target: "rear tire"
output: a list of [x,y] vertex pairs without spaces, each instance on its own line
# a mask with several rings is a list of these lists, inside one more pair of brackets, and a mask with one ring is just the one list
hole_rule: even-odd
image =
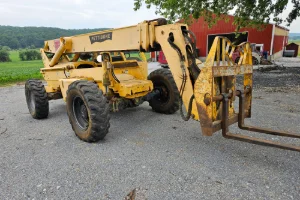
[[44,86],[41,80],[27,80],[25,86],[25,92],[26,100],[29,111],[31,115],[34,119],[43,119],[48,117],[49,111],[49,104],[47,94]]
[[104,139],[109,130],[110,125],[109,120],[110,120],[109,111],[109,106],[106,98],[103,93],[98,87],[98,85],[92,82],[86,81],[75,81],[68,88],[66,101],[67,107],[67,111],[69,118],[70,123],[77,137],[84,141],[89,142],[95,142]]
[[155,112],[167,114],[172,114],[178,111],[179,107],[180,95],[175,82],[171,73],[169,69],[161,68],[154,71],[149,74],[148,79],[152,81],[154,86],[154,90],[158,90],[159,94],[154,96],[149,102],[150,105]]

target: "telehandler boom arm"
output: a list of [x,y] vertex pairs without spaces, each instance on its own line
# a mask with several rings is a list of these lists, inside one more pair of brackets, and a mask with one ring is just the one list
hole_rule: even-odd
[[[216,37],[214,41],[205,63],[201,63],[196,54],[196,39],[193,33],[188,30],[188,26],[184,24],[167,24],[165,19],[155,19],[157,20],[144,21],[138,25],[69,37],[65,37],[55,40],[46,41],[44,48],[40,51],[55,54],[50,61],[44,58],[44,63],[46,67],[50,68],[54,66],[64,54],[73,53],[78,54],[86,52],[113,52],[136,51],[142,52],[163,50],[165,56],[181,97],[182,102],[187,111],[186,117],[180,108],[183,120],[187,120],[191,117],[200,122],[203,135],[210,136],[217,131],[222,130],[222,135],[226,138],[238,140],[297,151],[300,151],[300,147],[291,146],[236,134],[229,133],[229,126],[237,122],[240,128],[246,130],[286,137],[300,138],[300,135],[247,126],[244,123],[244,118],[251,118],[252,88],[252,73],[253,73],[251,48],[249,43],[243,43],[237,46],[232,44],[227,38],[221,37]],[[235,48],[239,48],[241,56],[238,64],[234,63],[231,58]],[[236,80],[236,75],[241,75],[245,78],[241,87],[237,87]],[[235,111],[233,102],[237,96],[239,99],[239,112]]]
[[[168,61],[170,69],[173,75],[175,81],[178,88],[181,88],[183,102],[186,108],[188,108],[190,99],[194,95],[193,87],[194,83],[191,81],[189,71],[189,62],[193,62],[194,79],[196,79],[200,72],[200,70],[197,65],[202,62],[196,58],[194,50],[188,42],[190,39],[188,35],[188,26],[185,24],[174,24],[166,25],[166,19],[156,19],[158,20],[145,21],[135,26],[131,26],[122,28],[80,35],[69,37],[65,37],[55,40],[46,41],[43,51],[55,54],[50,62],[49,67],[55,66],[62,54],[73,53],[96,52],[140,51],[144,52],[148,51],[163,50]],[[191,114],[195,120],[199,120],[199,117],[195,101],[193,103]],[[169,43],[173,43],[173,48]],[[191,52],[188,54],[187,49]],[[175,41],[167,41],[176,39]],[[174,50],[174,46],[176,46],[176,50]],[[180,51],[180,57],[178,54]]]

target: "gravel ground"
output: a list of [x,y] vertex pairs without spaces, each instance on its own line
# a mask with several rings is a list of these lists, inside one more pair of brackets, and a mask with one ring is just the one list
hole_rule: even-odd
[[276,60],[275,61],[276,64],[280,65],[284,65],[286,67],[300,67],[300,58],[298,57],[283,57],[281,58],[280,58]]
[[[29,114],[25,101],[24,85],[0,88],[0,199],[111,199],[116,200],[123,199],[131,191],[137,187],[137,199],[280,199],[300,199],[300,157],[298,152],[289,151],[234,141],[225,139],[218,133],[211,137],[202,137],[199,123],[195,121],[183,122],[180,117],[179,113],[168,115],[157,114],[145,103],[139,107],[111,114],[111,126],[110,131],[105,140],[94,144],[90,144],[80,141],[74,134],[69,123],[64,102],[60,100],[50,102],[50,114],[47,120],[33,120]],[[279,72],[255,72],[254,79],[256,86],[253,101],[253,117],[247,123],[283,130],[300,133],[300,111],[299,80],[300,69],[289,69]],[[284,142],[300,145],[299,141],[285,138]],[[240,131],[234,125],[231,130],[235,133],[249,133]],[[151,64],[150,71],[157,67]],[[267,137],[276,141],[277,137]]]

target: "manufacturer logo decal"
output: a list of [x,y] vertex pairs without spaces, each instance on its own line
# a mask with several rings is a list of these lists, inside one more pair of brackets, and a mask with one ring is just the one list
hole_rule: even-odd
[[107,32],[109,33],[105,33],[96,35],[90,36],[90,40],[91,44],[95,43],[96,42],[102,42],[108,40],[112,40],[112,32]]

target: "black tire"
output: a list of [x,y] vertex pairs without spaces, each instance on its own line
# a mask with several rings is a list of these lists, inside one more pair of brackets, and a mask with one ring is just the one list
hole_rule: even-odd
[[49,104],[47,94],[44,86],[41,80],[27,80],[25,86],[25,92],[26,100],[29,111],[31,115],[34,119],[43,119],[48,117],[49,111]]
[[154,96],[149,102],[149,103],[153,110],[159,113],[170,114],[172,114],[179,110],[180,95],[175,82],[173,78],[172,73],[167,69],[161,68],[154,71],[149,74],[148,79],[152,81],[154,86],[154,90],[158,90],[159,94]]
[[259,64],[258,59],[253,56],[252,57],[252,64],[254,65],[258,65]]
[[109,111],[109,105],[106,98],[103,93],[98,87],[98,85],[92,82],[86,81],[75,81],[68,88],[66,101],[67,107],[67,111],[69,118],[70,123],[77,137],[84,141],[89,142],[96,142],[100,140],[104,139],[109,130],[110,125],[109,120],[110,120]]

